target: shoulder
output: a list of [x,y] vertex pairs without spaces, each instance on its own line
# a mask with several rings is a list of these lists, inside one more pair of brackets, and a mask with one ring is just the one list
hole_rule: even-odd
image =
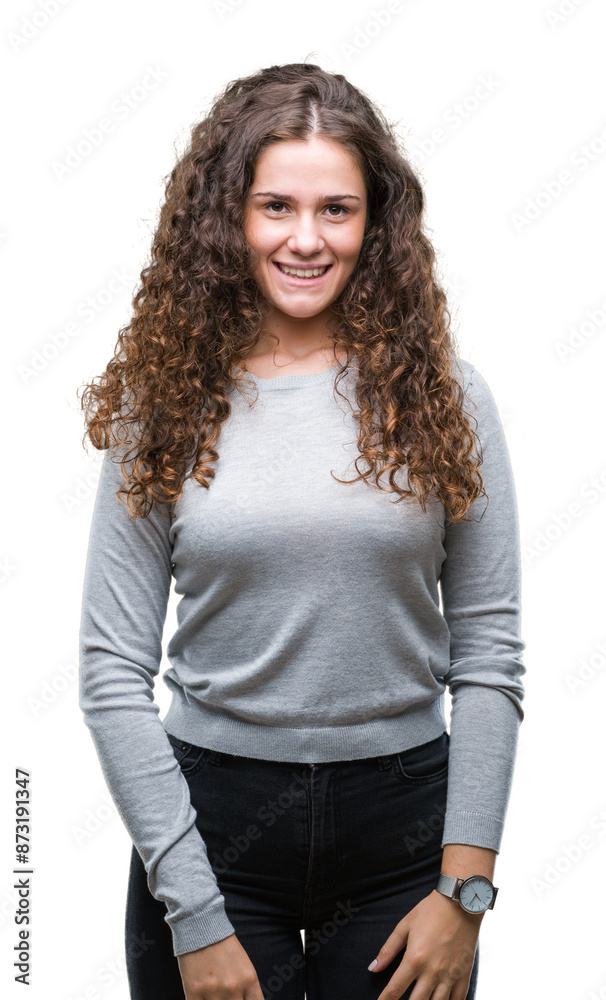
[[466,397],[466,402],[471,404],[476,408],[484,410],[496,410],[496,404],[490,388],[485,378],[473,364],[465,359],[458,357],[453,359],[452,373],[462,386]]
[[497,403],[488,383],[482,374],[473,364],[462,358],[454,358],[453,373],[461,382],[464,392],[463,408],[471,418],[471,429],[476,433],[483,445],[489,443],[493,444],[497,439],[504,443],[504,429]]

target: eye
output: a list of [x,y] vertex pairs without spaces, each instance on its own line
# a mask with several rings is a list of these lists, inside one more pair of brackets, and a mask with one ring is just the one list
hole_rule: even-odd
[[[269,203],[264,206],[267,209],[272,208],[275,206],[283,206],[284,204],[285,203],[274,201],[276,202]],[[283,214],[278,212],[274,214]]]
[[[332,218],[342,218],[344,215],[349,214],[349,210],[345,206],[334,204],[326,207],[329,209],[337,209],[340,214],[332,215]],[[277,201],[265,204],[263,208],[271,210],[271,214],[285,214],[279,211],[274,211],[275,207],[284,207],[285,203]]]

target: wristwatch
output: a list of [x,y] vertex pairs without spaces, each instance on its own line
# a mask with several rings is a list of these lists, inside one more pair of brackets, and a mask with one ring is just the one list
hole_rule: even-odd
[[473,875],[466,878],[452,877],[441,873],[436,887],[437,891],[459,902],[462,908],[467,912],[475,914],[484,912],[488,909],[493,909],[498,891],[489,878],[483,875]]

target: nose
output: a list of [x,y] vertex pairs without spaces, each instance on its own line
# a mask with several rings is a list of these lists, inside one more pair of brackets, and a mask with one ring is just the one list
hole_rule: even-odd
[[301,215],[292,221],[292,227],[286,242],[290,252],[299,254],[302,256],[309,256],[319,252],[324,248],[325,243],[324,239],[320,235],[318,223],[312,218]]

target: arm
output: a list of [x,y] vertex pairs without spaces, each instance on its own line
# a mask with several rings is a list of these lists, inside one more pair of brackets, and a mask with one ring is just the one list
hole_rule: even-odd
[[166,904],[175,955],[212,944],[234,933],[202,838],[196,826],[188,785],[180,770],[162,724],[152,691],[162,656],[162,637],[172,576],[169,516],[155,509],[146,519],[131,519],[127,508],[115,495],[123,481],[119,460],[121,446],[105,450],[92,519],[84,579],[80,632],[80,706],[94,742],[104,776],[120,816],[146,867],[150,892]]
[[455,844],[446,844],[443,849],[441,870],[444,874],[464,878],[477,874],[484,875],[493,880],[497,852],[487,848]]
[[[499,852],[512,781],[524,692],[521,677],[525,672],[521,657],[526,644],[520,638],[521,608],[521,574],[518,515],[513,477],[506,441],[494,398],[481,374],[473,366],[467,379],[465,408],[478,422],[476,432],[481,442],[483,461],[480,467],[487,496],[478,497],[466,515],[473,520],[458,522],[446,528],[444,544],[446,555],[440,579],[444,614],[451,636],[450,668],[445,677],[452,696],[448,796],[442,845],[469,845]],[[449,874],[454,854],[448,852]]]
[[[482,873],[492,879],[510,792],[524,692],[520,678],[525,671],[520,658],[525,646],[520,637],[520,562],[516,498],[506,442],[494,399],[483,377],[473,367],[468,377],[466,410],[476,417],[483,458],[481,469],[486,495],[472,504],[466,516],[473,520],[456,522],[445,529],[444,547],[446,552],[440,579],[444,615],[450,631],[450,665],[444,679],[452,695],[447,801],[442,842],[442,872],[459,877]],[[470,914],[434,889],[400,921],[369,968],[382,972],[402,947],[406,948],[404,959],[377,1000],[401,995],[415,979],[423,981],[424,996],[446,983],[454,1000],[462,1000],[467,994],[483,914]]]

